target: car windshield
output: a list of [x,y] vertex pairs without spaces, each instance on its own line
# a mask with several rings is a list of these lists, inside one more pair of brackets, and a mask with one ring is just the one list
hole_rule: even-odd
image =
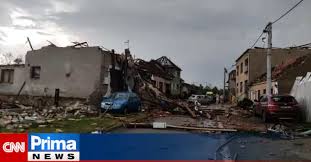
[[128,99],[129,95],[130,94],[124,93],[117,93],[113,94],[111,98],[116,99]]
[[276,97],[272,97],[272,100],[275,102],[289,103],[296,102],[295,98],[291,96],[274,96]]

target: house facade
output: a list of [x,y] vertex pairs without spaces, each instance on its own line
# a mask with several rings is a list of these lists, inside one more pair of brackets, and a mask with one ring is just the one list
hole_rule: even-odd
[[171,86],[171,82],[173,78],[173,76],[172,75],[165,72],[165,68],[158,62],[154,60],[147,62],[143,60],[138,60],[136,63],[136,64],[138,68],[137,69],[139,72],[141,77],[145,80],[151,82],[154,87],[158,88],[161,92],[166,94],[169,95],[171,94],[171,89],[170,91]]
[[170,90],[170,94],[173,96],[179,96],[181,94],[182,84],[181,72],[182,70],[168,58],[165,56],[159,57],[156,61],[160,63],[164,68],[166,73],[167,73],[173,76],[172,81],[171,79]]
[[[249,89],[249,83],[251,83],[257,78],[261,75],[266,72],[266,55],[267,49],[261,48],[256,48],[254,49],[249,49],[244,52],[236,61],[236,94],[237,100],[240,100],[244,98],[248,98],[250,96]],[[302,56],[306,55],[311,54],[311,50],[310,49],[298,48],[295,48],[291,49],[272,49],[272,54],[271,61],[272,67],[285,62],[289,59],[295,59]]]
[[[272,94],[290,94],[290,92],[293,86],[297,76],[303,76],[307,74],[307,73],[311,71],[311,55],[307,55],[294,59],[290,59],[285,62],[274,67],[272,71]],[[259,99],[261,95],[265,94],[267,85],[266,82],[266,73],[264,73],[260,76],[250,84],[250,96],[249,96],[251,100]]]
[[105,51],[98,47],[77,47],[73,46],[63,47],[57,47],[54,45],[49,45],[37,50],[28,51],[25,57],[25,65],[12,65],[0,66],[2,81],[0,85],[0,94],[7,95],[19,95],[39,96],[52,97],[56,96],[74,98],[81,98],[88,99],[92,103],[98,103],[104,95],[109,95],[114,91],[124,88],[122,80],[122,60],[121,56],[109,51]]
[[228,85],[229,95],[229,99],[232,101],[233,96],[237,95],[236,94],[236,70],[232,70],[228,75],[228,82],[227,80]]

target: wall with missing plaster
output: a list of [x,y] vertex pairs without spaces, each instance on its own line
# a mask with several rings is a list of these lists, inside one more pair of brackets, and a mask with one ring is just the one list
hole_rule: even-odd
[[110,53],[103,51],[97,47],[85,47],[81,48],[67,47],[58,47],[48,46],[37,50],[27,52],[25,62],[26,60],[25,66],[26,84],[22,94],[36,96],[54,96],[56,88],[60,89],[60,96],[63,97],[88,98],[91,96],[95,96],[103,94],[106,89],[104,83],[104,78],[108,76],[107,70],[111,62],[110,57]]

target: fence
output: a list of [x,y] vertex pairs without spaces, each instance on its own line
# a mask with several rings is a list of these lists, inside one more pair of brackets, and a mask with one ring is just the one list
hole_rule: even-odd
[[301,105],[305,113],[305,118],[307,122],[311,122],[311,72],[308,72],[305,77],[297,77],[291,91],[291,95],[295,97],[300,105]]

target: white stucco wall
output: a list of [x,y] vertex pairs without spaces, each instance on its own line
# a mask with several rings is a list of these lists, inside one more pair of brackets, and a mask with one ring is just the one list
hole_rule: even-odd
[[[26,95],[41,96],[54,96],[56,88],[60,89],[60,97],[69,97],[86,98],[94,92],[101,83],[101,72],[103,59],[103,55],[98,47],[77,48],[67,47],[53,47],[49,46],[43,48],[39,50],[31,51],[27,52],[25,61],[26,61],[25,65],[26,85],[22,93]],[[30,75],[32,66],[41,66],[40,79],[32,79]],[[66,76],[66,72],[70,74],[70,76]]]
[[17,95],[22,85],[25,80],[25,67],[21,65],[16,66],[12,66],[9,65],[5,66],[0,66],[0,78],[1,76],[1,69],[14,69],[14,76],[13,83],[0,83],[0,94],[3,95]]
[[291,91],[291,95],[295,97],[299,104],[303,109],[305,114],[306,120],[307,122],[311,122],[311,72],[310,72],[304,77],[297,77],[295,82],[293,86]]

